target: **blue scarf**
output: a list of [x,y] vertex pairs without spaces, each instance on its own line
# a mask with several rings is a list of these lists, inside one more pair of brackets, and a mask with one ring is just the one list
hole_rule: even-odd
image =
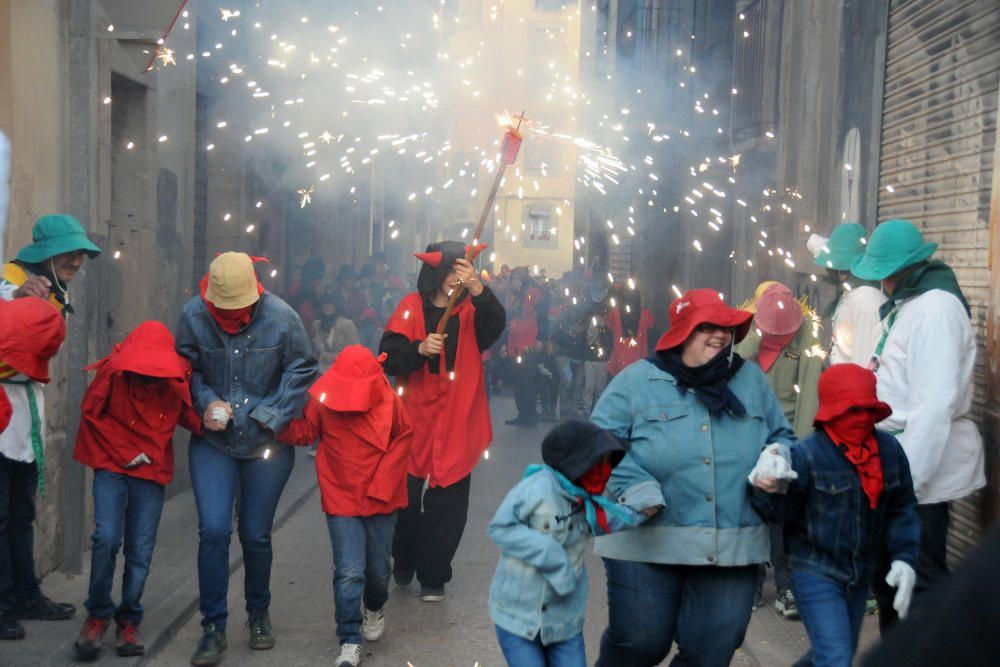
[[627,526],[633,526],[637,524],[636,519],[627,511],[616,503],[602,496],[596,496],[592,495],[582,488],[575,485],[561,473],[553,467],[542,464],[532,464],[527,467],[523,478],[527,478],[545,469],[549,470],[559,483],[562,489],[575,498],[581,501],[586,520],[594,535],[602,535],[607,533],[598,525],[596,506],[600,506],[609,518],[614,517]]

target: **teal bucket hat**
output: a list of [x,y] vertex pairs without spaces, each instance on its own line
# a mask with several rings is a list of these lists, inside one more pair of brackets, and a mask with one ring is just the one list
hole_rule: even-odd
[[33,243],[21,249],[15,259],[30,264],[38,264],[59,254],[81,250],[86,252],[90,258],[96,258],[102,251],[89,240],[81,223],[75,217],[65,214],[51,214],[40,217],[36,222],[32,231]]
[[820,268],[842,271],[849,271],[854,260],[864,254],[866,247],[865,242],[866,230],[861,224],[854,222],[847,222],[839,225],[834,229],[823,250],[816,258],[815,262]]
[[877,226],[868,242],[865,254],[855,259],[851,266],[851,273],[859,279],[873,281],[885,279],[906,268],[927,260],[937,249],[937,243],[925,243],[919,229],[911,222],[894,218]]

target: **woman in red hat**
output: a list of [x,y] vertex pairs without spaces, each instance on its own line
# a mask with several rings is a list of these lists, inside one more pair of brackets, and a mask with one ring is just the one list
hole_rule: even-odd
[[[191,404],[191,365],[175,351],[175,340],[165,325],[155,320],[140,323],[107,357],[83,369],[97,371],[84,396],[74,458],[94,470],[93,485],[95,526],[88,597],[84,605],[89,613],[74,645],[78,659],[90,661],[99,655],[103,637],[113,616],[117,626],[116,653],[121,656],[143,655],[145,648],[137,629],[144,615],[140,601],[152,558],[166,488],[174,473],[173,436],[178,424],[196,434],[203,432],[201,417]],[[111,599],[117,551],[125,543],[121,603],[116,607]]]
[[614,377],[595,407],[591,420],[631,444],[631,449],[609,479],[608,490],[622,502],[651,516],[640,528],[596,538],[596,550],[604,559],[608,585],[609,625],[603,636],[598,666],[659,664],[677,642],[680,661],[710,667],[727,667],[749,624],[758,564],[769,559],[769,539],[766,524],[753,510],[745,480],[766,443],[791,443],[795,440],[776,398],[759,366],[744,363],[732,347],[749,332],[751,314],[727,306],[716,291],[696,288],[673,301],[669,310],[670,330],[659,340],[654,357],[633,363]]
[[[409,506],[399,515],[393,543],[394,575],[397,584],[408,585],[415,574],[421,585],[421,599],[427,603],[444,600],[444,585],[452,578],[451,562],[464,532],[471,485],[471,472],[492,440],[491,421],[485,387],[482,353],[498,340],[506,324],[506,312],[489,287],[482,284],[473,266],[465,259],[466,247],[459,242],[447,241],[428,245],[427,251],[417,256],[424,262],[418,277],[417,291],[404,297],[387,323],[379,349],[389,355],[384,370],[396,379],[415,429],[408,474]],[[458,301],[442,335],[436,332],[451,291],[463,285],[467,290]]]
[[384,632],[384,606],[387,601],[391,567],[390,554],[397,511],[407,505],[407,468],[413,431],[401,399],[389,385],[382,367],[386,354],[376,359],[366,347],[352,344],[339,353],[331,368],[308,390],[312,400],[306,406],[304,418],[294,420],[279,437],[281,441],[306,446],[319,439],[316,458],[317,473],[333,551],[335,619],[341,648],[334,667],[356,667],[361,661],[363,640],[377,641]]
[[769,520],[784,523],[785,546],[796,600],[812,645],[811,656],[800,662],[821,667],[850,667],[855,652],[867,598],[876,548],[885,543],[893,562],[885,583],[897,589],[892,605],[901,618],[907,614],[916,576],[914,570],[920,547],[920,525],[916,510],[917,504],[907,459],[899,442],[891,434],[875,429],[875,424],[891,415],[891,407],[877,398],[875,374],[852,363],[834,365],[821,375],[818,386],[819,404],[813,433],[789,449],[779,445],[766,448],[751,475],[754,507]]

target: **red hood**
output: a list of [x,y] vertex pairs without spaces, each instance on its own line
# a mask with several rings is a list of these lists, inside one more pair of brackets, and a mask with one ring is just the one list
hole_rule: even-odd
[[186,404],[191,405],[189,385],[191,374],[190,364],[175,351],[175,342],[173,336],[164,324],[158,321],[153,320],[143,322],[134,329],[119,343],[115,345],[110,355],[84,368],[84,370],[95,370],[106,363],[110,372],[126,371],[147,376],[172,380],[177,380],[171,386]]
[[61,315],[51,304],[36,297],[25,297],[7,301],[0,300],[0,350],[0,359],[14,369],[37,382],[46,383],[50,380],[48,362],[58,351],[66,335],[66,325]]

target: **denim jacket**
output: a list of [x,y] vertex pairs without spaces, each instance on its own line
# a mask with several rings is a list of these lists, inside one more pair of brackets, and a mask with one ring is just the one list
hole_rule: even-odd
[[233,336],[220,330],[200,296],[193,297],[184,307],[176,333],[176,349],[192,366],[191,394],[194,406],[201,415],[212,401],[221,400],[230,403],[235,416],[224,431],[206,431],[201,437],[235,458],[254,458],[264,446],[271,445],[293,417],[300,416],[307,398],[306,391],[316,379],[318,368],[309,338],[297,313],[277,296],[265,291],[256,307],[249,324]]
[[[508,493],[488,527],[489,536],[502,550],[489,595],[489,612],[494,623],[511,633],[533,641],[539,635],[544,646],[564,641],[582,632],[588,585],[584,557],[592,532],[575,498],[560,482],[558,473],[546,465],[536,472],[529,468],[527,475]],[[626,507],[618,507],[618,512],[608,510],[606,515],[612,531],[629,527],[642,519]]]
[[854,465],[843,455],[824,431],[818,429],[785,452],[799,478],[790,482],[786,494],[770,494],[753,487],[753,505],[768,521],[784,523],[784,543],[790,568],[807,571],[851,587],[863,585],[869,581],[876,545],[885,539],[892,560],[901,560],[915,567],[920,546],[920,525],[916,510],[917,503],[908,463],[901,446],[891,434],[876,430],[884,484],[875,509],[871,509]]
[[635,530],[596,538],[596,551],[604,557],[632,561],[680,565],[741,566],[769,560],[768,528],[751,506],[746,480],[766,443],[794,443],[794,435],[763,372],[756,364],[745,363],[727,385],[743,404],[747,414],[739,419],[728,412],[713,417],[691,389],[681,393],[673,376],[644,359],[633,364],[614,377],[597,404],[590,420],[618,437],[631,441],[631,450],[613,471],[608,488],[619,500],[637,509],[664,504],[664,508]]

